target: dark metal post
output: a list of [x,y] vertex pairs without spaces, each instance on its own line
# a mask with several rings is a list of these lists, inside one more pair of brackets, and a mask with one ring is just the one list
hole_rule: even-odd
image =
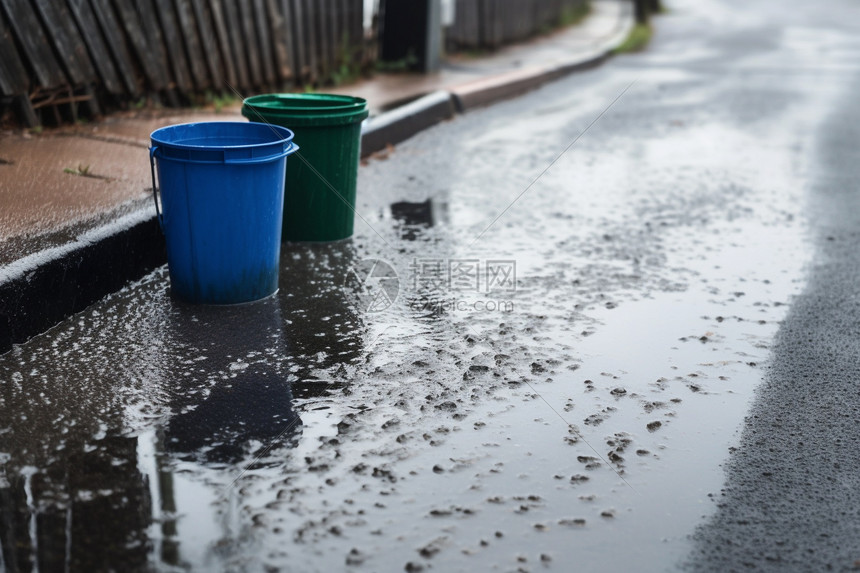
[[636,22],[640,24],[648,24],[649,20],[650,9],[650,5],[652,0],[633,0],[634,4],[634,10]]
[[409,69],[425,72],[438,71],[440,64],[442,43],[441,20],[441,0],[384,0],[381,9],[381,49],[380,60],[388,62],[397,62],[406,64]]

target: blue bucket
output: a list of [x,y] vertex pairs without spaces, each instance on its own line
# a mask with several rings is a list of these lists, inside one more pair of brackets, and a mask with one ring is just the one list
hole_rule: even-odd
[[[282,127],[259,123],[225,122],[204,122],[168,126],[152,132],[150,154],[155,200],[159,223],[166,238],[169,274],[173,296],[185,302],[216,305],[244,303],[267,297],[277,291],[284,189],[287,156],[299,149],[292,141],[293,132]],[[156,161],[161,198],[161,213],[156,186]]]

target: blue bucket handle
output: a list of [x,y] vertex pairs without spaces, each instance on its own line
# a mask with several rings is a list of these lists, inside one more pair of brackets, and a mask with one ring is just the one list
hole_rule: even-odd
[[158,192],[156,182],[155,169],[156,171],[155,162],[155,154],[158,150],[158,146],[152,146],[149,151],[151,167],[153,197],[156,209],[157,219],[159,226],[163,233],[163,216],[160,210],[158,198]]

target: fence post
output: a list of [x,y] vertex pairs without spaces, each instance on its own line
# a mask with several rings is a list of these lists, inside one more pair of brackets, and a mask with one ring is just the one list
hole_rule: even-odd
[[650,13],[659,10],[659,0],[634,0],[634,12],[637,23],[648,25],[650,17]]

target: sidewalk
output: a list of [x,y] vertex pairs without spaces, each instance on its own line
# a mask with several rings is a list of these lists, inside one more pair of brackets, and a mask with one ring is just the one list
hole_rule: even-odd
[[[94,124],[64,127],[36,135],[27,133],[0,133],[0,307],[0,353],[55,324],[165,262],[163,240],[155,222],[147,152],[150,132],[165,125],[196,121],[244,121],[238,103],[221,111],[167,110],[112,115]],[[592,13],[579,25],[479,58],[451,57],[440,72],[431,75],[377,74],[374,78],[331,91],[367,98],[372,117],[364,125],[362,147],[365,155],[401,141],[434,124],[475,107],[519,94],[574,70],[600,63],[624,40],[633,23],[631,3],[621,0],[593,0]]]

